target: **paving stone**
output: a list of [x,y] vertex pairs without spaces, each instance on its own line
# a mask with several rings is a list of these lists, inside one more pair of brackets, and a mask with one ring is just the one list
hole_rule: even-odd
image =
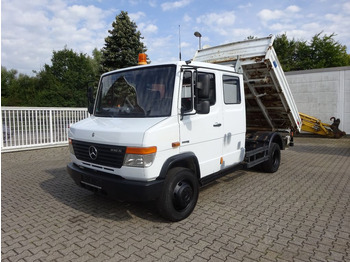
[[69,160],[67,147],[8,153],[2,153],[1,221],[2,225],[2,261],[187,261],[350,261],[350,137],[339,139],[332,139],[313,137],[295,137],[295,146],[283,151],[280,169],[276,173],[267,174],[254,170],[241,170],[228,175],[201,189],[198,203],[192,215],[184,221],[172,223],[163,220],[155,211],[151,203],[132,203],[120,202],[96,195],[76,186],[65,170]]

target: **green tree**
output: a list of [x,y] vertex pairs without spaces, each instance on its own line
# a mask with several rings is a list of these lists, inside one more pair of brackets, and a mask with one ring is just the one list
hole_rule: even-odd
[[278,58],[284,70],[285,71],[289,71],[293,68],[295,68],[297,54],[298,44],[294,39],[290,40],[289,41],[286,34],[282,34],[282,35],[276,37],[274,43],[273,42],[274,49],[275,49],[278,56]]
[[314,62],[314,68],[338,67],[339,66],[350,65],[349,55],[346,52],[346,46],[342,45],[338,42],[334,40],[335,34],[320,36],[322,32],[317,34],[312,38],[310,46],[311,54],[311,58]]
[[89,85],[91,85],[95,87],[96,90],[98,85],[98,84],[101,74],[102,71],[103,73],[102,62],[102,51],[95,48],[92,52],[92,59],[90,56],[89,59],[91,64],[92,64],[94,75],[95,75],[94,79],[89,82]]
[[345,66],[350,65],[350,56],[346,52],[346,46],[334,40],[335,34],[321,36],[322,32],[312,37],[310,42],[294,39],[290,40],[287,38],[286,34],[278,35],[274,42],[274,47],[284,71],[299,70]]
[[16,80],[17,71],[13,69],[11,70],[7,70],[6,67],[1,66],[1,103],[4,107],[5,106],[11,105],[10,97],[11,91],[12,91],[15,84]]
[[102,72],[105,72],[113,70],[127,67],[137,65],[138,61],[138,53],[145,53],[147,50],[143,43],[141,41],[142,37],[140,31],[138,31],[135,22],[131,21],[129,17],[127,12],[121,11],[120,15],[117,15],[115,20],[112,24],[112,30],[108,31],[110,35],[105,38],[105,44],[102,50]]
[[51,61],[52,66],[45,64],[43,70],[38,75],[40,81],[38,93],[35,102],[37,106],[80,107],[85,107],[87,103],[86,92],[87,86],[90,81],[94,81],[96,78],[96,74],[94,71],[94,67],[91,58],[82,53],[78,54],[70,49],[65,48],[59,51],[54,51]]
[[253,40],[258,38],[256,37],[251,35],[249,36],[244,40]]
[[103,54],[102,51],[95,48],[92,52],[92,56],[91,61],[93,68],[95,76],[96,74],[97,81],[99,80],[100,74],[102,71],[102,58]]
[[37,76],[28,76],[23,74],[19,74],[15,69],[8,70],[4,67],[1,68],[1,100],[3,106],[37,106],[60,107],[85,107],[87,103],[86,91],[88,83],[92,82],[97,85],[99,77],[101,54],[96,48],[93,53],[93,58],[81,53],[79,54],[69,49],[65,48],[59,51],[54,51],[51,59],[52,65],[45,64],[43,68],[40,72],[35,72]]
[[4,67],[1,67],[1,101],[3,106],[31,106],[35,95],[36,89],[38,85],[38,78],[29,76],[23,74],[19,74],[15,69],[8,70]]

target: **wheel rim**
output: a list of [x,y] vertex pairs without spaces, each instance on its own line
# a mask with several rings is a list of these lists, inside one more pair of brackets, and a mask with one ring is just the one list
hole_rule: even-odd
[[191,202],[193,198],[193,190],[190,184],[185,181],[181,181],[177,183],[174,189],[173,199],[174,205],[177,210],[182,210],[186,208]]

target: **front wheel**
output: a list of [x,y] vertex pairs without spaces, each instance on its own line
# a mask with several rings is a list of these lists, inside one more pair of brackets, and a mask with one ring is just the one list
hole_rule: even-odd
[[168,173],[166,177],[163,190],[157,204],[160,215],[167,219],[171,221],[178,221],[182,220],[186,218],[191,214],[194,209],[198,199],[199,191],[198,181],[194,174],[191,170],[184,168],[172,168]]
[[269,159],[261,164],[261,166],[262,170],[268,173],[273,173],[277,171],[279,167],[281,159],[281,156],[280,149],[279,145],[275,143],[271,143],[269,150]]

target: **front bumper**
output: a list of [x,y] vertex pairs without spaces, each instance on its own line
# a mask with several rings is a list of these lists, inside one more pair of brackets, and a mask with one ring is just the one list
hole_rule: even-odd
[[129,180],[113,175],[89,169],[83,168],[85,169],[80,168],[72,162],[67,165],[67,171],[77,185],[90,190],[94,191],[98,191],[116,199],[128,201],[146,201],[153,200],[157,199],[160,195],[162,191],[164,180],[156,180],[148,182],[137,181]]

